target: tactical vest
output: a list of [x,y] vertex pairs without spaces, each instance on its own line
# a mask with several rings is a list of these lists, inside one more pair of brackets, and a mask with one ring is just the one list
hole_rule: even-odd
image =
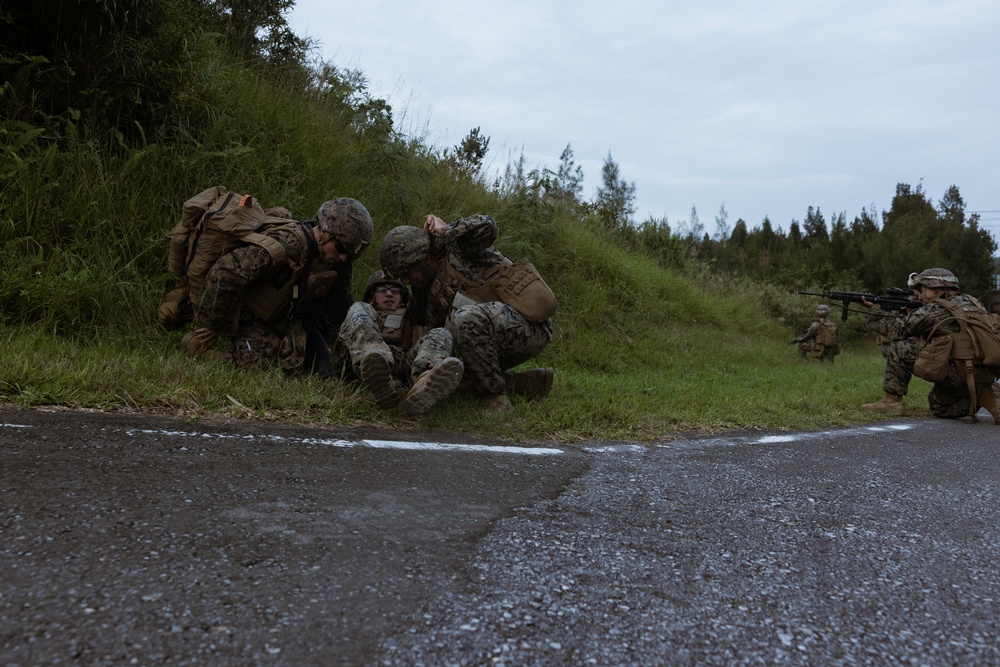
[[382,339],[387,343],[395,345],[402,346],[404,339],[404,332],[407,328],[406,315],[406,307],[400,307],[391,312],[379,312],[380,330]]
[[500,301],[514,308],[532,324],[541,324],[553,316],[557,307],[557,299],[532,264],[525,258],[515,262],[497,252],[502,259],[483,270],[483,282],[477,282],[462,274],[443,256],[438,262],[436,278],[431,287],[431,296],[440,304],[449,304],[452,310],[466,305]]
[[[295,238],[302,251],[296,256],[285,255],[285,265],[290,271],[286,280],[276,287],[268,277],[262,277],[246,287],[243,293],[243,303],[252,310],[256,316],[268,323],[289,318],[294,302],[300,298],[307,299],[321,297],[336,278],[336,272],[323,272],[332,275],[332,280],[326,282],[324,274],[307,275],[309,268],[318,251],[316,245],[309,232],[312,229],[297,221],[270,229],[272,233],[276,231],[290,232]],[[319,283],[327,283],[325,291]]]

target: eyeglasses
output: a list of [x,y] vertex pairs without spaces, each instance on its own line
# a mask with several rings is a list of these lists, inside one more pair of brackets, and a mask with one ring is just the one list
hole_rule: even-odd
[[379,295],[391,294],[395,296],[400,296],[402,293],[402,289],[398,287],[388,286],[380,286],[375,289],[375,293]]

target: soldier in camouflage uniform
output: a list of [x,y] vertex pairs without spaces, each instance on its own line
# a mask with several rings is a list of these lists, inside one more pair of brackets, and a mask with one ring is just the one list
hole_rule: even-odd
[[385,273],[414,288],[414,312],[417,322],[429,327],[446,327],[454,336],[456,353],[466,365],[463,386],[479,392],[481,408],[494,412],[508,412],[513,409],[507,395],[511,390],[540,401],[547,397],[552,385],[553,371],[550,367],[513,373],[508,370],[538,355],[552,339],[551,319],[534,325],[514,308],[501,301],[487,301],[479,304],[462,291],[471,286],[484,285],[486,270],[510,261],[492,245],[498,236],[497,224],[491,216],[473,215],[448,224],[436,215],[427,215],[423,228],[408,226],[396,227],[385,236],[380,251],[380,260]]
[[822,304],[817,306],[815,310],[817,318],[803,335],[797,338],[793,342],[798,344],[800,356],[804,359],[808,356],[824,361],[833,362],[836,355],[841,351],[837,339],[837,324],[827,319],[831,309],[828,305]]
[[[897,415],[903,414],[905,394],[921,349],[932,337],[957,333],[961,329],[947,308],[933,301],[939,297],[961,306],[973,303],[973,298],[958,292],[958,278],[947,269],[933,268],[910,276],[909,287],[917,291],[917,296],[923,305],[904,317],[882,316],[871,308],[876,304],[862,303],[870,309],[864,325],[889,340],[883,384],[884,396],[879,402],[862,405],[863,409]],[[960,369],[955,362],[951,362],[947,378],[940,382],[935,382],[928,396],[930,410],[935,416],[945,418],[960,418],[968,415],[971,401],[964,368]],[[993,384],[993,376],[976,372],[975,385],[977,396]]]
[[[373,233],[373,224],[370,214],[359,201],[343,197],[326,201],[319,209],[315,220],[282,226],[266,232],[284,247],[287,261],[278,266],[266,250],[253,243],[239,247],[218,259],[207,274],[199,305],[194,314],[194,322],[198,329],[187,334],[181,342],[185,352],[191,357],[224,356],[242,368],[259,368],[278,362],[285,371],[309,370],[328,378],[333,373],[329,346],[352,301],[350,291],[352,263],[369,246]],[[233,347],[229,353],[211,350],[221,336],[231,336]]]
[[362,301],[352,305],[341,327],[334,350],[335,366],[358,378],[373,395],[378,406],[384,409],[394,408],[399,402],[396,379],[408,388],[403,404],[404,411],[413,416],[423,415],[436,404],[453,393],[461,380],[464,366],[460,360],[452,356],[453,338],[451,333],[443,327],[434,328],[423,335],[423,327],[414,326],[407,316],[407,295],[404,285],[399,281],[385,278],[382,271],[375,271],[367,282]]

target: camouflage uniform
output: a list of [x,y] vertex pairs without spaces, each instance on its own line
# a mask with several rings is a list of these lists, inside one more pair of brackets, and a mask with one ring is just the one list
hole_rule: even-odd
[[[230,334],[233,342],[232,360],[240,368],[261,368],[279,361],[285,370],[294,370],[302,367],[314,350],[307,351],[306,325],[319,324],[323,338],[329,337],[333,326],[339,325],[350,299],[344,287],[350,278],[350,270],[317,294],[309,294],[309,316],[286,309],[282,310],[279,318],[264,320],[243,303],[244,290],[258,281],[270,281],[275,288],[295,278],[290,265],[301,259],[304,255],[313,256],[317,253],[311,225],[304,223],[306,247],[301,243],[301,237],[279,228],[268,233],[284,247],[288,258],[285,264],[275,267],[269,252],[257,245],[242,246],[223,256],[213,265],[206,277],[200,303],[194,315],[195,326]],[[305,266],[311,275],[322,273],[331,276],[331,267],[320,260],[315,260]]]
[[435,328],[419,338],[412,346],[389,344],[384,341],[382,334],[386,319],[394,313],[386,311],[378,311],[368,302],[356,302],[350,308],[339,332],[334,351],[335,366],[353,374],[357,378],[361,377],[361,361],[368,354],[374,352],[383,357],[390,366],[395,377],[408,387],[423,373],[434,368],[452,354],[453,340],[452,334],[445,328]]
[[[953,320],[945,322],[951,318],[951,313],[943,306],[933,302],[916,309],[905,317],[881,317],[873,311],[865,318],[865,326],[888,339],[886,368],[884,374],[883,388],[886,394],[905,396],[913,373],[913,368],[925,339],[938,323],[943,323],[934,331],[934,335],[959,333],[959,324]],[[930,410],[936,417],[951,418],[960,418],[968,415],[971,401],[966,383],[966,372],[953,361],[950,365],[948,377],[944,381],[934,383],[928,397]],[[943,295],[942,297],[958,305],[967,305],[972,303],[971,297],[961,294]],[[992,384],[993,378],[981,382],[977,376],[976,381],[977,395]]]
[[806,333],[796,339],[800,351],[800,355],[804,358],[808,355],[823,361],[833,362],[835,357],[839,352],[839,345],[822,345],[818,351],[815,340],[824,326],[833,329],[833,335],[836,335],[837,327],[836,323],[826,320],[817,320],[812,323]]
[[515,377],[505,371],[533,358],[543,351],[551,340],[553,331],[551,319],[539,324],[531,324],[514,308],[500,301],[463,305],[456,308],[456,293],[461,290],[460,280],[449,276],[452,271],[471,283],[482,285],[485,281],[484,272],[491,267],[509,260],[492,246],[499,234],[495,219],[485,215],[473,215],[448,224],[444,237],[430,237],[430,253],[438,262],[437,272],[429,284],[415,292],[413,302],[419,309],[419,322],[429,327],[446,327],[454,337],[456,355],[466,364],[463,385],[482,394],[507,394]]

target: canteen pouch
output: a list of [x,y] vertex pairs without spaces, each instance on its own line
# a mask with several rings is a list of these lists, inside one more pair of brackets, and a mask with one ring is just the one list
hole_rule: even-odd
[[947,378],[949,372],[953,340],[952,335],[941,335],[930,339],[921,349],[914,365],[913,374],[920,378],[933,383],[941,382]]

